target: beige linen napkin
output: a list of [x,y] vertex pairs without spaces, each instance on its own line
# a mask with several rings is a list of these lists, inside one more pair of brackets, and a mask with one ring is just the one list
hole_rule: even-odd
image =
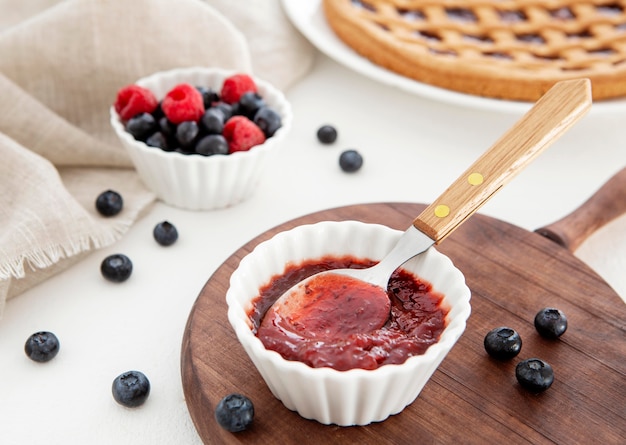
[[[0,207],[0,316],[5,301],[73,264],[92,251],[116,242],[153,202],[154,196],[139,180],[126,154],[109,127],[108,111],[118,89],[152,72],[183,66],[217,66],[254,73],[284,89],[307,71],[312,62],[312,50],[287,21],[275,0],[229,2],[234,14],[232,21],[207,2],[196,0],[39,0],[35,2],[0,0]],[[120,191],[124,199],[124,211],[112,218],[101,217],[93,205],[98,193],[110,188]],[[255,53],[245,34],[237,28],[243,25],[249,31],[254,29]],[[288,47],[279,56],[271,50]],[[260,12],[261,3],[274,5]],[[227,11],[225,2],[215,1]],[[262,62],[272,59],[271,67]],[[253,5],[246,14],[246,4]]]

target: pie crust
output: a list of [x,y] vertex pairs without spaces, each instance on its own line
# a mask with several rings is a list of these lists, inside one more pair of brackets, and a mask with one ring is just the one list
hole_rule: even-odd
[[594,101],[626,96],[626,0],[332,0],[323,0],[324,14],[330,26],[341,40],[361,55],[380,66],[423,83],[478,96],[524,101],[535,101],[559,80],[585,78],[591,79]]

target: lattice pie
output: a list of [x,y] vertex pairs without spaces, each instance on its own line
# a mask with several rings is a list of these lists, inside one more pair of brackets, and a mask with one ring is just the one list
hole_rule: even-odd
[[456,91],[487,97],[534,102],[558,80],[586,77],[591,79],[594,99],[598,100],[626,96],[626,0],[365,0],[323,0],[324,13],[329,24],[341,40],[374,63],[421,82]]

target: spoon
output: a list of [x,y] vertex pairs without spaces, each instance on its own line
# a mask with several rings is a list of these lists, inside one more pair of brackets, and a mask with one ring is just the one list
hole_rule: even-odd
[[[306,337],[318,337],[335,334],[338,329],[344,334],[356,332],[360,329],[368,331],[382,327],[389,316],[390,302],[386,292],[388,282],[392,273],[405,262],[441,242],[475,212],[509,181],[591,109],[591,84],[587,78],[558,82],[510,129],[489,149],[478,159],[442,194],[418,216],[403,234],[393,249],[375,266],[363,269],[336,269],[316,274],[294,285],[271,306],[262,323],[274,323]],[[328,319],[340,320],[341,326],[329,326]],[[359,298],[360,307],[355,308],[354,299]],[[349,299],[351,304],[343,304]]]

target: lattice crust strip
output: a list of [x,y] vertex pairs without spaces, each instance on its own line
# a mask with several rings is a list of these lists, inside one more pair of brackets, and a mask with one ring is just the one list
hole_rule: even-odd
[[626,0],[337,0],[324,0],[324,10],[330,26],[345,43],[374,62],[401,74],[423,82],[471,94],[517,100],[536,100],[558,80],[585,77],[591,78],[595,100],[626,96]]

